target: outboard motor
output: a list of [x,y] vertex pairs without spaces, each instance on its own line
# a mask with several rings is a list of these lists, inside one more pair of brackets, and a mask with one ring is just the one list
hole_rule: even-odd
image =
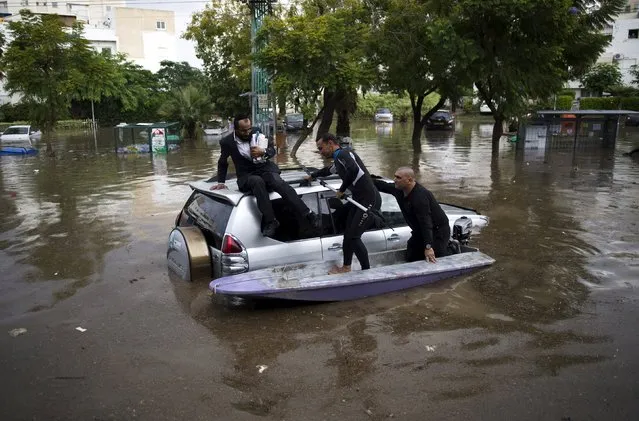
[[465,216],[459,218],[454,222],[453,226],[452,239],[449,243],[448,247],[451,254],[458,254],[462,252],[462,246],[467,245],[469,241],[471,233],[472,227],[472,220]]

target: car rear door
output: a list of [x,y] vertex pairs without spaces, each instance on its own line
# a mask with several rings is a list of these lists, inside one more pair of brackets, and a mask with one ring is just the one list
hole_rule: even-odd
[[379,192],[382,199],[381,211],[387,225],[384,230],[384,234],[388,250],[392,250],[405,249],[407,246],[407,242],[411,235],[411,229],[407,225],[396,199],[393,195],[387,193]]
[[[335,193],[330,191],[320,193],[320,213],[322,220],[322,231],[321,240],[322,256],[323,260],[337,260],[340,264],[343,259],[343,253],[342,242],[343,244],[344,219],[348,210],[344,208],[345,204],[335,197]],[[381,252],[386,250],[386,237],[383,229],[374,229],[365,232],[361,237],[369,253]]]

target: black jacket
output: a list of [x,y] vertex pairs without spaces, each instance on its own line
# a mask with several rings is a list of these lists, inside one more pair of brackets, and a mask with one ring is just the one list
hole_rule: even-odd
[[229,155],[232,159],[235,167],[237,178],[257,172],[280,172],[279,167],[269,160],[276,154],[272,139],[269,138],[269,142],[268,147],[265,152],[265,158],[267,158],[265,162],[256,164],[251,160],[245,157],[240,153],[235,140],[235,131],[224,137],[220,140],[221,154],[218,161],[217,178],[218,183],[225,183],[228,167],[228,161]]
[[434,237],[447,239],[450,235],[449,219],[431,192],[421,185],[417,183],[408,196],[404,196],[403,191],[395,188],[393,184],[375,178],[374,183],[379,191],[392,194],[397,200],[403,215],[407,223],[412,230],[414,235],[423,240],[424,244],[433,244]]
[[368,171],[358,155],[351,151],[340,148],[333,155],[334,161],[332,166],[320,169],[312,174],[313,177],[325,177],[331,174],[337,173],[342,180],[342,184],[338,190],[344,192],[348,189],[350,190],[354,199],[358,201],[360,200],[367,201],[373,200],[378,194]]

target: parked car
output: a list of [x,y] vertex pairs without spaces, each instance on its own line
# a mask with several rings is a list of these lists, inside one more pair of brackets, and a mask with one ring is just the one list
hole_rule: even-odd
[[29,143],[40,140],[42,135],[41,131],[29,125],[15,125],[7,128],[0,136],[0,141],[5,143],[20,142]]
[[[167,257],[169,270],[183,280],[208,279],[270,267],[276,265],[293,264],[319,260],[341,260],[345,214],[344,202],[336,198],[333,191],[316,183],[304,187],[298,186],[307,174],[297,170],[282,170],[282,178],[294,187],[297,193],[308,206],[321,217],[321,229],[316,229],[305,221],[298,221],[294,212],[276,193],[271,193],[270,197],[277,219],[283,222],[272,237],[264,237],[260,230],[261,216],[254,196],[239,192],[235,180],[226,180],[227,189],[211,191],[212,182],[208,180],[191,183],[192,193],[177,216],[174,228],[169,236]],[[381,211],[389,225],[364,232],[362,239],[370,253],[405,248],[411,232],[404,219],[396,199],[392,195],[381,193],[382,199]],[[475,229],[487,225],[489,219],[474,210],[446,204],[441,204],[451,223],[451,233],[454,221],[462,217],[470,218]],[[333,176],[326,179],[328,184],[337,189],[342,181]]]
[[284,128],[288,131],[296,131],[300,130],[304,128],[304,118],[303,114],[299,113],[293,113],[291,114],[286,114],[284,118]]
[[392,123],[393,121],[393,115],[389,109],[387,108],[381,108],[376,111],[376,112],[374,116],[374,121],[377,122],[381,122]]
[[639,114],[629,114],[631,115],[627,115],[626,118],[625,125],[628,126],[639,126]]
[[484,102],[482,102],[480,106],[480,114],[492,114],[492,112],[489,106]]
[[455,123],[455,118],[453,114],[448,110],[440,109],[434,113],[427,119],[426,124],[426,128],[431,130],[434,129],[454,129]]

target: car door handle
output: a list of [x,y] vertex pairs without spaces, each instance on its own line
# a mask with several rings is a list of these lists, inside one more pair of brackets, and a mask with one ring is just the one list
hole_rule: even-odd
[[400,241],[401,239],[401,237],[397,234],[392,234],[391,236],[386,239],[389,241]]
[[337,243],[334,243],[332,246],[328,247],[328,250],[331,251],[340,250],[342,249],[342,245]]

